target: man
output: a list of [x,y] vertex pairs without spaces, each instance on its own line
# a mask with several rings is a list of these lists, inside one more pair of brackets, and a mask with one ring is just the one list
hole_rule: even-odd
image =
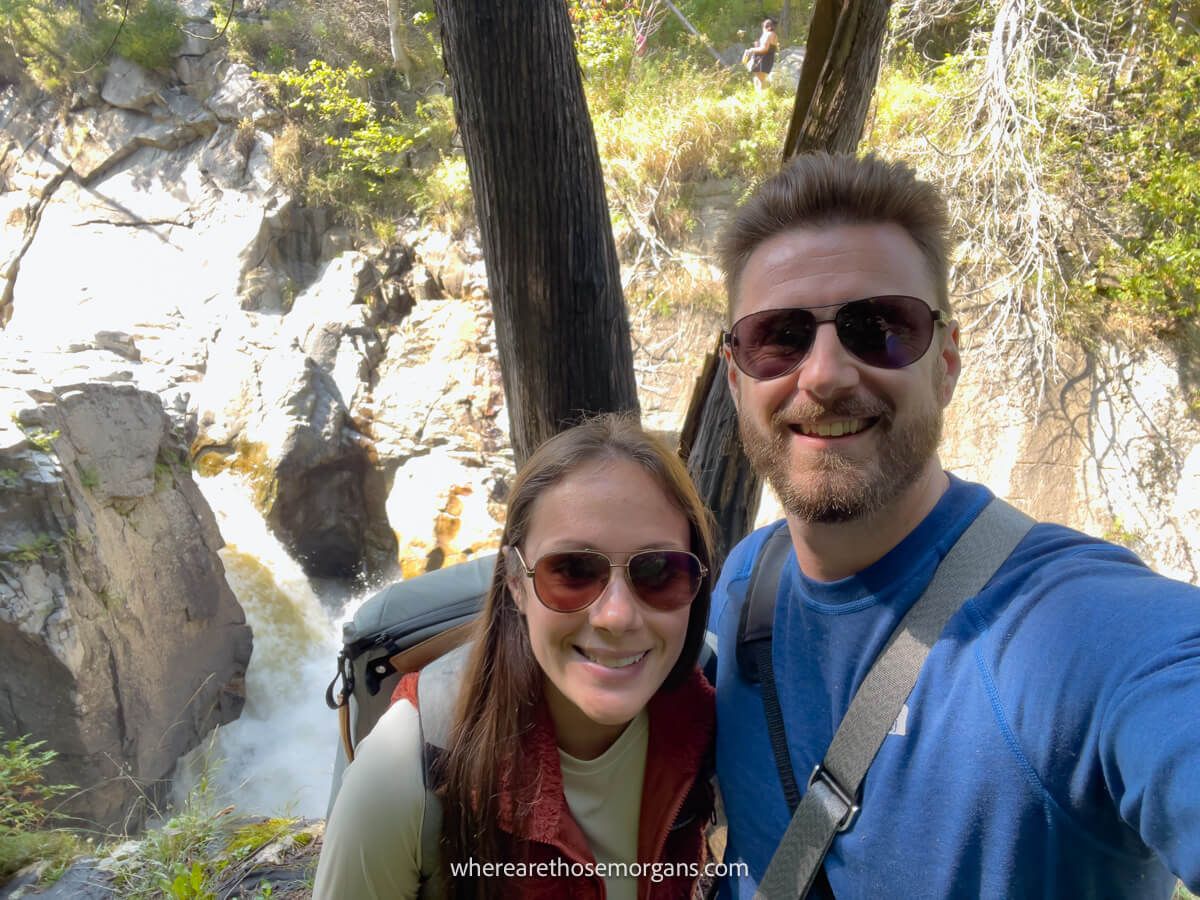
[[[860,812],[834,840],[813,894],[858,897],[1171,897],[1176,875],[1200,889],[1200,590],[1150,573],[1129,551],[1054,524],[1035,525],[982,590],[966,599],[947,623],[862,783]],[[748,458],[782,499],[790,544],[775,604],[771,652],[791,767],[802,794],[808,775],[822,759],[851,699],[898,622],[926,588],[938,564],[992,496],[987,489],[946,474],[936,456],[943,416],[960,374],[959,331],[948,300],[946,207],[938,192],[901,165],[820,154],[798,158],[760,188],[739,211],[721,246],[733,324],[726,348],[730,385]],[[726,862],[745,862],[751,875],[726,884],[726,894],[751,898],[789,822],[758,685],[744,678],[735,659],[739,620],[755,560],[775,525],[749,535],[731,552],[714,595],[711,626],[718,643],[718,773],[730,828]]]

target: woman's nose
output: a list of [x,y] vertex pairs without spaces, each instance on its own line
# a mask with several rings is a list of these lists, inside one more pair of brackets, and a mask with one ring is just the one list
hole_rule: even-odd
[[625,567],[614,567],[610,579],[601,595],[591,607],[589,620],[593,627],[609,631],[623,631],[632,629],[639,624],[641,613],[637,599],[629,584]]

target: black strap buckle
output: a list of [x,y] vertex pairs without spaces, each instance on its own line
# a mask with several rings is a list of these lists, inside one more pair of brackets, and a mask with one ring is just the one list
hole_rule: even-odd
[[[336,710],[347,703],[350,695],[354,691],[355,681],[353,671],[353,665],[345,649],[339,653],[337,662],[338,670],[325,692],[325,701],[330,709]],[[343,683],[342,690],[335,695],[335,688],[340,678]]]
[[814,768],[808,782],[808,789],[811,790],[814,784],[819,781],[830,791],[841,804],[845,810],[837,824],[837,832],[843,832],[849,829],[860,810],[860,806],[830,773],[823,763],[819,763]]

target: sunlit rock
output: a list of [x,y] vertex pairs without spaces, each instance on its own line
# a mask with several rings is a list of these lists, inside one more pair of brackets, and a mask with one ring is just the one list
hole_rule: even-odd
[[0,691],[0,730],[7,736],[29,734],[60,754],[48,777],[83,788],[66,807],[77,819],[103,827],[135,826],[146,813],[146,802],[162,797],[175,762],[216,726],[236,719],[244,702],[244,677],[251,650],[251,635],[216,552],[222,544],[211,511],[194,484],[185,453],[158,398],[129,384],[58,382],[49,387],[33,373],[8,377],[13,387],[0,388],[0,406],[14,415],[0,420]]

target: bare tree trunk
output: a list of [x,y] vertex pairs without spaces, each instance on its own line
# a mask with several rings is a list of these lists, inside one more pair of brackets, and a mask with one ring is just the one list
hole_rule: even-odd
[[790,39],[791,15],[791,0],[783,0],[779,21],[778,31],[780,40],[785,43]]
[[853,152],[861,139],[870,100],[878,78],[883,40],[887,31],[888,0],[817,0],[793,113],[784,149],[785,159],[799,153],[820,149],[836,152]]
[[585,413],[638,409],[629,331],[595,137],[586,106],[566,4],[560,0],[434,0],[480,226],[515,454],[519,466],[537,445]]
[[[796,100],[783,155],[785,160],[800,152],[823,149],[833,152],[853,152],[861,138],[869,102],[877,80],[888,11],[887,0],[816,0]],[[701,496],[717,517],[718,539],[722,555],[754,527],[762,484],[752,471],[737,438],[736,415],[728,389],[725,362],[713,359],[695,388],[703,403],[694,396],[683,431],[682,451],[687,455],[689,470],[701,490]]]
[[408,51],[405,36],[408,27],[407,18],[407,5],[401,0],[386,0],[386,4],[390,51],[394,67],[405,75],[411,84],[413,69],[412,58]]

